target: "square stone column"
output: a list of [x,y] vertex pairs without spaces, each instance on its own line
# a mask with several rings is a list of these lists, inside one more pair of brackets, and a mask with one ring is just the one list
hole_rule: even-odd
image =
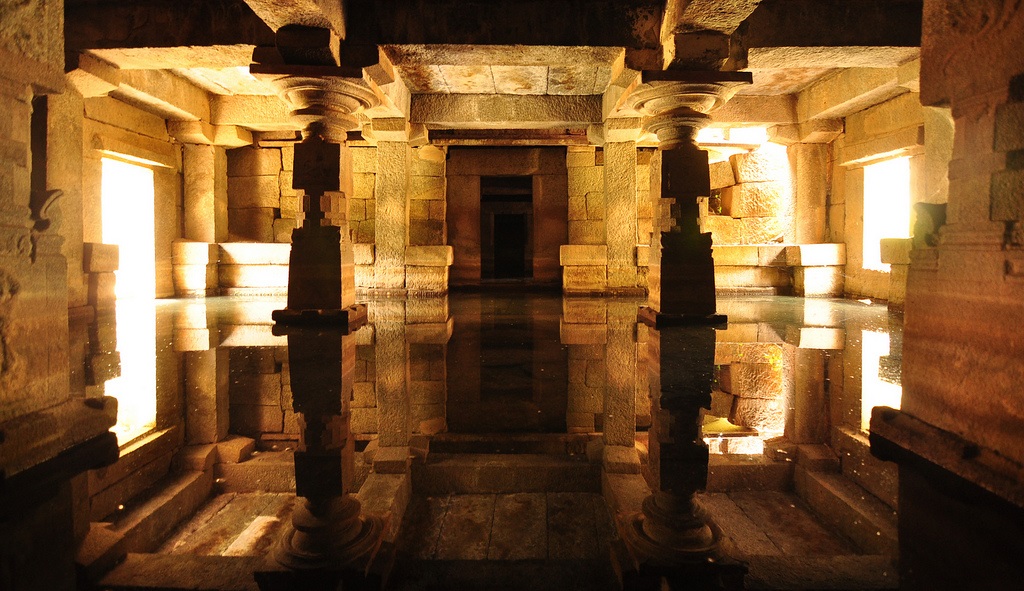
[[640,131],[640,118],[623,119],[609,120],[605,125],[604,166],[604,189],[606,205],[606,241],[608,248],[608,290],[613,291],[637,289],[637,277],[636,254],[638,224],[636,139]]
[[375,237],[375,287],[379,289],[402,290],[406,287],[405,266],[405,254],[409,241],[409,187],[412,158],[409,139],[409,123],[403,119],[375,119],[373,123],[373,133],[377,140],[378,171],[375,188],[376,210]]

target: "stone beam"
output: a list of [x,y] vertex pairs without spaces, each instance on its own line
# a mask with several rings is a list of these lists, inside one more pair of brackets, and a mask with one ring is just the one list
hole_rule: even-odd
[[920,55],[920,49],[916,47],[882,46],[833,47],[813,46],[785,46],[783,47],[763,47],[747,49],[747,68],[754,70],[763,70],[793,68],[822,69],[845,68],[891,68],[915,60]]
[[290,120],[290,108],[286,103],[276,96],[248,95],[222,95],[213,97],[211,101],[211,123],[215,125],[230,125],[239,126],[258,131],[289,131],[297,129],[296,124]]
[[860,0],[856,2],[845,0],[777,0],[761,3],[745,22],[742,42],[747,48],[770,47],[920,47],[923,0]]
[[799,121],[797,114],[797,98],[793,95],[759,96],[740,95],[732,98],[723,106],[712,113],[712,120],[717,124],[749,125],[762,124],[793,124]]
[[831,119],[842,118],[910,91],[914,89],[916,80],[902,68],[854,68],[843,70],[836,75],[823,79],[797,94],[796,105],[797,123],[815,119]]
[[299,25],[329,29],[333,30],[339,37],[344,38],[346,33],[344,3],[340,0],[245,0],[254,13],[260,17],[270,28],[276,31],[287,24]]
[[111,92],[110,96],[134,105],[170,120],[181,121],[210,121],[209,99],[206,93],[183,78],[176,76],[165,71],[155,70],[122,70],[119,87]]
[[[201,53],[203,49],[236,45],[249,46],[249,56],[254,45],[274,45],[274,32],[241,0],[176,0],[172,5],[164,0],[134,0],[130,2],[69,2],[65,7],[65,47],[70,53],[92,49],[142,49],[154,54],[161,48],[176,48]],[[186,62],[178,61],[174,67],[185,67]]]
[[661,37],[663,43],[674,34],[698,31],[714,31],[727,34],[733,33],[739,26],[755,9],[762,0],[667,0],[665,14],[662,24]]
[[238,126],[226,125],[212,125],[204,121],[169,121],[167,125],[169,134],[181,143],[221,146],[228,148],[240,147],[252,144],[254,140],[251,132]]
[[531,95],[517,95],[431,94],[427,95],[417,95],[412,98],[411,121],[424,124],[428,128],[467,129],[538,129],[579,127],[602,121],[602,97],[598,95],[566,96]]

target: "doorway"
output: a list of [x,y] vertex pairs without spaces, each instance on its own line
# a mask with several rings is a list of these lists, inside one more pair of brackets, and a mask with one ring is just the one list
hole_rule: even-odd
[[531,176],[495,176],[481,178],[481,279],[486,280],[524,280],[533,278],[533,201]]
[[115,293],[117,300],[115,316],[116,346],[120,360],[120,375],[104,383],[105,394],[118,399],[117,425],[112,429],[122,447],[152,431],[157,422],[156,375],[155,234],[154,218],[155,190],[154,171],[149,168],[110,158],[103,158],[101,188],[101,236],[104,243],[118,245],[119,267],[115,274]]

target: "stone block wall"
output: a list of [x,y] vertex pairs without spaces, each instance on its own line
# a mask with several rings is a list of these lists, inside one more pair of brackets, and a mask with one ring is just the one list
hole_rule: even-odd
[[707,217],[702,220],[704,231],[711,231],[714,245],[741,245],[775,243],[791,241],[794,210],[794,196],[789,161],[784,147],[769,143],[752,152],[735,154],[726,161],[715,162],[711,166],[712,196]]
[[[408,214],[407,247],[445,246],[447,242],[446,204],[447,179],[445,175],[446,165],[446,153],[444,149],[429,145],[412,149],[408,179]],[[348,205],[348,219],[350,231],[356,250],[356,288],[366,289],[375,287],[374,274],[376,227],[376,198],[378,163],[376,147],[351,147],[352,173],[353,184]],[[406,262],[413,266],[406,269],[406,286],[409,290],[428,292],[442,292],[447,289],[449,260],[446,264],[415,264]],[[446,251],[432,254],[433,259],[445,258]],[[416,253],[425,254],[429,249],[418,249]]]
[[286,171],[281,148],[243,147],[227,151],[228,241],[275,242],[289,242],[301,207],[297,193],[291,187],[291,161]]
[[230,432],[258,439],[289,434],[297,439],[298,425],[293,409],[288,377],[286,372],[287,358],[286,350],[282,347],[238,347],[230,349],[229,400]]
[[[568,242],[560,250],[560,263],[563,268],[563,290],[567,293],[593,293],[605,291],[608,287],[607,218],[605,187],[604,150],[594,146],[569,146],[566,157],[568,204]],[[650,244],[653,227],[653,209],[650,193],[651,174],[650,165],[656,149],[642,148],[636,150],[636,211],[637,227],[636,244]],[[646,261],[641,262],[637,252],[632,263],[638,264],[638,283],[641,288],[646,286],[647,276]]]

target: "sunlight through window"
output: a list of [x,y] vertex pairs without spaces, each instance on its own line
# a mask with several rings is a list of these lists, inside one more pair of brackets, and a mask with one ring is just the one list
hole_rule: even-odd
[[866,431],[869,427],[872,408],[876,406],[885,406],[900,409],[902,394],[902,386],[883,378],[883,358],[890,355],[890,336],[887,332],[863,330],[862,335],[862,357],[861,428]]
[[152,169],[107,158],[102,160],[102,242],[119,245],[119,269],[116,273],[116,337],[121,366],[120,376],[105,383],[105,393],[118,399],[118,420],[113,430],[118,438],[119,445],[123,446],[154,429],[156,425],[156,347],[154,233],[154,175]]
[[863,251],[862,268],[888,272],[891,266],[881,262],[880,240],[884,238],[910,238],[910,160],[908,156],[877,163],[864,167],[864,198]]

